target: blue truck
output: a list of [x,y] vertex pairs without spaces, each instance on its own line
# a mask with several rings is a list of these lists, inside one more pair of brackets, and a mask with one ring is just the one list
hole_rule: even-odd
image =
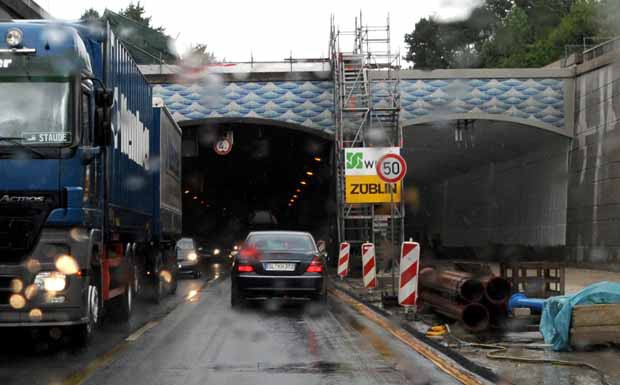
[[166,292],[176,291],[176,268],[174,246],[181,234],[181,131],[163,105],[153,101],[151,89],[126,49],[107,25],[49,21],[0,22],[0,198],[0,327],[48,327],[70,332],[76,343],[86,344],[104,315],[113,314],[123,319],[130,318],[134,297],[148,288],[157,302]]

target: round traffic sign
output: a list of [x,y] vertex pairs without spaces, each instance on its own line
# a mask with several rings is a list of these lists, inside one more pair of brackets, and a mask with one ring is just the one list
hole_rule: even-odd
[[380,158],[377,163],[376,167],[377,175],[385,182],[390,183],[394,183],[398,182],[403,179],[407,171],[407,167],[405,159],[401,156],[399,154],[389,153]]
[[227,155],[232,149],[232,145],[231,141],[225,138],[225,139],[218,140],[214,145],[214,151],[219,155]]

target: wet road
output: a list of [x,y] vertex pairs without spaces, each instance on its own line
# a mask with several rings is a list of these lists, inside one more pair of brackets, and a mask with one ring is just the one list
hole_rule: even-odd
[[[277,302],[255,304],[240,310],[231,309],[229,300],[230,286],[227,276],[206,285],[193,296],[187,294],[202,283],[198,281],[184,281],[177,296],[184,301],[168,314],[144,333],[135,333],[131,341],[125,341],[129,330],[107,330],[100,334],[95,347],[81,353],[62,350],[32,357],[24,355],[10,359],[14,363],[6,367],[1,356],[0,384],[73,384],[80,383],[104,385],[115,384],[157,385],[198,384],[456,384],[455,380],[439,370],[431,363],[335,298],[330,298],[326,307],[303,304],[284,304]],[[77,376],[67,378],[67,366],[77,370]],[[102,352],[111,352],[107,356],[101,357]]]

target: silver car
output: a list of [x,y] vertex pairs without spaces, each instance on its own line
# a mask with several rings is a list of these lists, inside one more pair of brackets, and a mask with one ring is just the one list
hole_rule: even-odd
[[200,277],[201,273],[199,269],[199,262],[200,258],[197,252],[194,240],[191,238],[182,238],[177,241],[176,248],[177,263],[180,272],[189,272],[196,278]]

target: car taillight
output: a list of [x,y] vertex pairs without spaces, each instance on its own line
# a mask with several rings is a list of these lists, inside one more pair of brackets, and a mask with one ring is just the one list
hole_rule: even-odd
[[245,273],[249,272],[253,272],[254,270],[253,266],[252,265],[248,265],[240,264],[237,267],[237,271],[240,272],[245,272]]
[[306,272],[311,273],[322,273],[323,271],[323,265],[319,257],[315,256],[310,263],[310,264],[307,269]]

